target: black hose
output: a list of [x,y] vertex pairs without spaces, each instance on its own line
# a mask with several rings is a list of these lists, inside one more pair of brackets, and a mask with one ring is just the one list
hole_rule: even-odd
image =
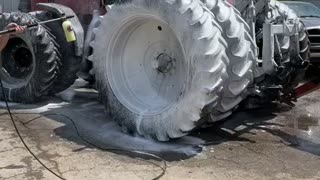
[[[21,123],[25,126],[29,123],[38,119],[42,117],[51,116],[60,116],[65,118],[69,120],[72,124],[75,129],[77,135],[80,139],[89,144],[101,150],[107,151],[120,152],[124,152],[147,156],[160,161],[163,165],[162,166],[148,161],[146,161],[158,167],[162,170],[161,174],[151,180],[157,180],[164,176],[166,171],[167,167],[166,161],[162,158],[156,155],[149,153],[140,151],[132,150],[127,150],[111,148],[105,148],[95,144],[84,138],[80,133],[77,126],[73,119],[65,115],[56,113],[50,113],[52,114],[47,114],[41,115],[28,121],[24,123],[22,121],[18,121]],[[9,115],[15,130],[20,140],[29,153],[48,171],[58,178],[62,180],[66,180],[66,179],[56,173],[45,165],[31,150],[25,142],[21,135],[13,118],[13,115],[18,114],[27,115],[25,114],[35,115],[39,115],[35,113],[11,113],[11,111],[4,91],[4,87],[1,79],[0,78],[0,83],[2,92],[6,106]]]
[[58,178],[62,180],[67,180],[62,177],[49,168],[34,154],[25,142],[21,135],[13,118],[10,108],[8,104],[8,101],[6,95],[4,91],[4,88],[2,80],[0,79],[1,90],[3,95],[3,97],[5,101],[6,107],[8,111],[9,115],[15,130],[20,140],[26,149],[40,164],[47,170]]

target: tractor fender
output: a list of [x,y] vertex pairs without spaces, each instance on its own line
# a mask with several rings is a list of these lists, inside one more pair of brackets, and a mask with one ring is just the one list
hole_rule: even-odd
[[42,9],[45,10],[46,10],[59,16],[73,16],[75,17],[68,20],[72,23],[73,27],[77,40],[75,43],[75,55],[80,57],[83,55],[84,43],[84,30],[75,12],[70,8],[66,6],[60,4],[52,3],[38,3],[37,6]]

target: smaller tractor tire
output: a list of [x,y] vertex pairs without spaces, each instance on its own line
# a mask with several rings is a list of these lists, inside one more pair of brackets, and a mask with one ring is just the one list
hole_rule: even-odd
[[[274,1],[272,1],[271,6],[273,9],[273,13],[274,17],[272,18],[276,19],[282,16],[285,16],[286,21],[295,21],[299,18],[298,17],[288,6],[280,2]],[[307,33],[304,27],[303,23],[299,22],[299,37],[300,51],[300,55],[303,60],[309,60],[310,58],[310,41],[309,41]],[[282,54],[283,54],[285,62],[286,61],[290,61],[290,49],[293,45],[294,44],[290,43],[290,39],[291,37],[281,35],[277,35],[279,40],[280,45]]]
[[65,35],[62,28],[53,28],[53,27],[61,25],[62,24],[56,23],[52,23],[52,28],[50,24],[47,26],[51,29],[51,33],[56,37],[56,41],[59,45],[58,49],[61,54],[61,58],[60,61],[61,65],[60,67],[60,71],[52,89],[50,90],[50,94],[54,95],[55,94],[63,91],[70,87],[75,81],[78,78],[77,73],[79,72],[81,65],[81,58],[76,56],[75,57],[74,44],[66,41]]
[[[293,69],[290,74],[285,74],[281,77],[285,77],[280,84],[283,85],[285,91],[290,91],[297,86],[298,86],[299,82],[303,79],[307,66],[304,66],[304,64],[307,64],[310,59],[310,42],[306,31],[303,24],[299,20],[299,38],[300,52],[299,54],[301,58],[299,62],[293,62],[292,60],[291,49],[296,47],[292,42],[292,37],[281,35],[277,35],[279,42],[281,50],[282,60],[281,62],[284,67],[288,67]],[[294,22],[299,19],[295,12],[286,5],[282,3],[273,0],[271,2],[272,14],[274,15],[273,19],[277,20],[278,18],[285,17],[285,21]]]
[[[53,22],[46,24],[46,27],[48,31],[49,31],[56,42],[56,47],[60,53],[59,62],[60,70],[56,80],[55,81],[53,87],[50,91],[50,95],[54,95],[55,94],[63,91],[70,87],[75,81],[78,78],[77,73],[79,72],[81,65],[81,58],[75,55],[75,51],[74,43],[66,41],[65,34],[61,26],[61,22]],[[46,20],[50,19],[57,18],[54,14],[47,12],[40,12],[35,15],[37,19],[42,20]]]
[[[57,52],[55,48],[55,40],[50,36],[48,31],[41,25],[34,28],[28,29],[25,33],[11,36],[7,45],[1,53],[0,77],[4,85],[4,90],[7,100],[12,102],[31,103],[38,101],[50,91],[57,76],[59,69]],[[0,15],[0,29],[4,29],[7,24],[14,22],[20,25],[26,25],[29,23],[35,23],[38,21],[28,14],[22,13],[4,13]],[[2,93],[0,93],[1,100],[4,100]]]
[[108,9],[108,14],[101,19],[101,24],[95,31],[95,39],[93,43],[93,57],[98,91],[110,117],[120,124],[125,131],[139,134],[143,136],[165,141],[171,138],[177,138],[185,135],[195,128],[200,126],[210,114],[212,109],[220,104],[224,81],[228,78],[226,66],[229,61],[226,51],[227,45],[222,35],[222,30],[208,9],[201,5],[199,1],[181,0],[133,0],[124,4],[117,4]]

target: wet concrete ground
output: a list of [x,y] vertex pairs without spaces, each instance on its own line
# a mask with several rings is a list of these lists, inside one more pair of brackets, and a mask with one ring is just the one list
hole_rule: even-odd
[[[168,167],[166,174],[162,179],[320,179],[320,91],[315,92],[299,100],[295,108],[291,108],[285,105],[274,105],[268,108],[235,113],[231,118],[212,127],[199,130],[188,136],[171,142],[163,143],[156,142],[138,137],[133,137],[123,133],[112,121],[105,118],[104,107],[97,100],[97,92],[83,87],[83,82],[78,82],[74,88],[44,102],[36,105],[27,105],[11,104],[18,127],[27,143],[43,162],[64,178],[77,180],[86,179],[94,180],[101,179],[152,179],[161,173],[161,169],[153,164],[158,162],[136,154],[114,151],[102,151],[97,149],[85,142],[78,136],[72,123],[65,115],[74,120],[81,136],[103,148],[118,148],[128,150],[139,150],[159,155],[167,161]],[[2,103],[0,114],[0,179],[57,179],[37,163],[24,148],[17,136]],[[46,116],[37,119],[39,114]],[[37,113],[35,114],[22,114],[24,113]]]

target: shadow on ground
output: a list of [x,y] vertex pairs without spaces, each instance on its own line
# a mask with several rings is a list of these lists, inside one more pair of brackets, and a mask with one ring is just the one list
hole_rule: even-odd
[[[80,134],[87,140],[103,148],[142,151],[158,155],[168,161],[175,161],[190,158],[196,155],[202,151],[203,147],[219,144],[230,141],[244,141],[250,143],[257,143],[254,139],[242,135],[247,134],[255,135],[252,130],[264,131],[280,138],[283,143],[293,148],[320,156],[320,145],[303,137],[287,132],[286,123],[276,123],[272,121],[276,116],[277,113],[289,112],[292,110],[286,106],[280,106],[275,104],[270,107],[248,111],[237,112],[227,120],[215,124],[211,127],[198,130],[188,136],[168,142],[158,142],[137,136],[133,136],[123,133],[118,125],[106,118],[104,106],[97,101],[98,97],[97,92],[87,88],[82,82],[77,82],[73,88],[64,92],[56,97],[35,105],[31,105],[11,104],[11,107],[18,112],[37,113],[63,124],[65,125],[53,130],[56,135],[68,141],[71,141],[86,147],[75,151],[80,151],[86,148],[94,148],[85,142],[77,135],[75,127],[69,119],[58,114],[67,116],[73,120]],[[135,156],[135,154],[111,151],[118,154],[125,154],[131,156]],[[32,122],[35,123],[40,120],[36,120]],[[1,106],[5,107],[2,102]]]
[[[278,113],[286,113],[290,114],[292,110],[290,107],[277,104],[272,104],[274,105],[249,111],[236,112],[229,118],[224,121],[216,123],[216,125],[208,128],[199,130],[192,134],[208,143],[205,145],[214,145],[229,141],[243,141],[251,143],[256,143],[255,138],[248,138],[241,136],[244,134],[256,135],[256,131],[262,131],[270,134],[276,137],[280,138],[280,142],[286,145],[299,150],[310,153],[314,155],[320,156],[320,138],[319,134],[315,134],[312,138],[316,139],[317,143],[311,140],[308,135],[304,136],[304,134],[308,134],[312,130],[308,127],[316,127],[318,130],[320,123],[319,118],[311,118],[307,116],[294,116],[296,117],[289,116],[284,119],[281,123],[272,121],[276,117]],[[295,122],[297,127],[294,127]]]

